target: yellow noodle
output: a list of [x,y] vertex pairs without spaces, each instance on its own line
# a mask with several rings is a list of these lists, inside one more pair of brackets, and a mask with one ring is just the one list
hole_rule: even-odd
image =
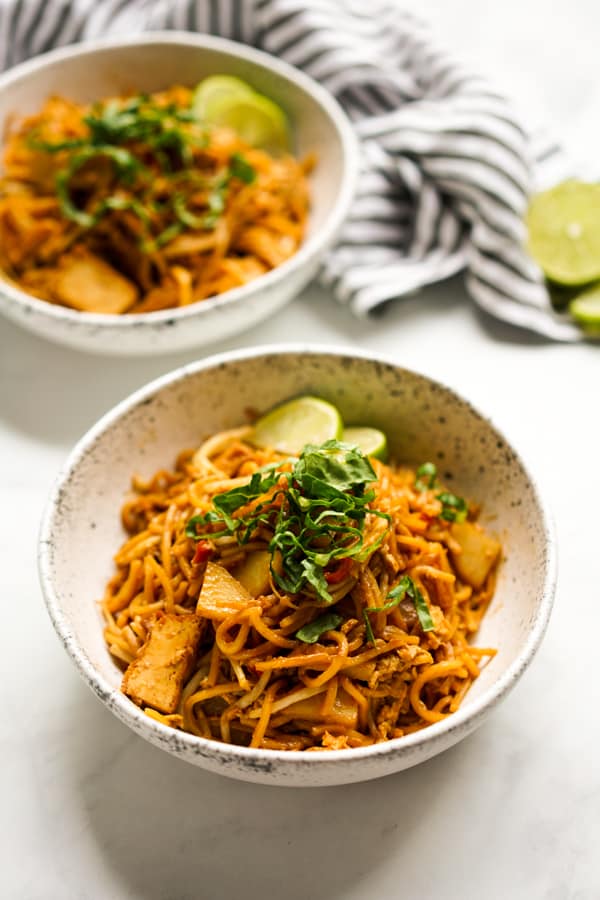
[[[197,616],[202,628],[196,659],[186,672],[177,709],[168,713],[144,703],[146,713],[162,723],[205,738],[272,749],[319,750],[357,747],[407,735],[442,720],[456,711],[486,660],[492,659],[496,649],[468,644],[493,598],[497,566],[493,566],[481,588],[463,582],[454,563],[460,550],[450,524],[438,518],[441,505],[432,491],[416,490],[414,471],[373,461],[378,476],[372,507],[388,513],[392,522],[368,514],[365,525],[364,559],[334,573],[330,587],[334,610],[342,615],[342,624],[320,635],[315,644],[302,643],[295,634],[325,612],[311,588],[293,596],[277,586],[271,571],[269,587],[240,608],[212,620],[194,612],[203,584],[206,560],[195,561],[196,543],[184,534],[187,520],[199,511],[209,511],[216,494],[248,483],[253,472],[272,461],[286,465],[281,454],[256,448],[247,442],[248,427],[222,432],[206,440],[198,450],[180,453],[174,473],[162,470],[146,481],[135,476],[132,496],[127,498],[121,515],[129,536],[115,557],[116,573],[108,582],[101,606],[106,623],[105,637],[109,650],[122,666],[131,664],[142,652],[160,618]],[[209,555],[235,577],[239,563],[268,549],[271,535],[264,522],[244,545],[228,534],[208,541]],[[399,604],[389,604],[388,595],[403,574],[409,574],[429,609],[434,629],[423,631],[412,600],[405,596]],[[278,485],[244,507],[245,515],[255,508],[279,510],[281,493]]]
[[[186,149],[178,154],[173,145],[163,149],[146,136],[102,139],[132,162],[128,177],[109,161],[103,148],[86,160],[80,154],[94,150],[89,115],[98,116],[98,105],[85,105],[51,96],[37,113],[12,121],[5,140],[0,191],[0,269],[5,277],[39,299],[87,312],[108,314],[145,313],[190,305],[248,283],[293,257],[303,242],[309,210],[308,174],[312,160],[299,161],[289,154],[275,157],[244,142],[235,131],[180,116],[162,136],[176,136]],[[193,96],[192,89],[176,86],[136,100],[157,119],[166,108],[189,115]],[[119,97],[100,100],[100,109],[123,104],[137,98]],[[231,167],[240,157],[252,177],[250,184]],[[59,189],[66,172],[70,206]],[[215,193],[223,208],[214,214]]]

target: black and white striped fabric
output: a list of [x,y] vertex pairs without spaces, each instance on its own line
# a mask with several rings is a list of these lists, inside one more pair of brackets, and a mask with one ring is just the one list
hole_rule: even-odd
[[328,257],[321,276],[340,301],[362,317],[388,302],[465,269],[467,290],[478,305],[497,318],[557,340],[580,340],[580,330],[553,311],[539,272],[523,249],[523,216],[540,161],[555,154],[552,147],[536,147],[505,98],[435,45],[425,25],[385,0],[189,0],[0,0],[0,69],[57,46],[103,36],[130,35],[143,30],[178,29],[212,33],[260,47],[307,72],[335,95],[351,118],[362,141],[363,167],[358,194],[338,244]]

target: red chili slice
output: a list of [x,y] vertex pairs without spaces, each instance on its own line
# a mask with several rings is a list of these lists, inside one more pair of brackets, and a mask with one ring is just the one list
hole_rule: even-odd
[[325,572],[324,576],[327,583],[330,584],[336,584],[341,582],[350,574],[351,564],[351,558],[343,558],[335,569],[331,571]]
[[192,560],[192,564],[199,564],[207,561],[214,554],[214,546],[209,540],[200,540],[196,546],[195,554]]

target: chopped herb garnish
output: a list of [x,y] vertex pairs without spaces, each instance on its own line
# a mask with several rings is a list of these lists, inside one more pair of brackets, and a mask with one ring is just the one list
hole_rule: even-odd
[[223,188],[218,187],[210,193],[208,199],[208,203],[209,211],[212,215],[217,216],[223,212],[225,208],[225,193]]
[[448,492],[443,492],[437,495],[437,499],[442,503],[442,510],[440,514],[440,518],[453,522],[462,522],[466,520],[468,512],[467,502],[464,499]]
[[213,504],[222,517],[229,530],[235,532],[240,520],[235,520],[231,514],[271,489],[277,482],[279,475],[274,468],[270,472],[265,473],[255,472],[248,484],[216,496],[213,500]]
[[414,586],[414,583],[410,576],[404,575],[400,580],[396,586],[388,593],[387,598],[390,602],[386,603],[382,609],[382,611],[386,611],[395,607],[401,602],[405,595],[411,591]]
[[192,229],[199,229],[203,228],[206,217],[194,214],[187,208],[183,194],[177,193],[173,200],[173,209],[180,223]]
[[[467,504],[464,499],[446,491],[436,494],[436,498],[442,503],[442,510],[439,517],[448,521],[462,522],[467,518],[468,510]],[[419,467],[416,472],[417,478],[415,482],[415,489],[421,492],[437,488],[437,467],[432,462],[426,462]]]
[[[220,517],[215,512],[209,512],[205,514],[198,514],[190,518],[187,522],[185,528],[185,534],[189,539],[199,540],[198,528],[202,529],[207,525],[213,523],[217,523],[221,521]],[[219,536],[220,532],[213,532],[212,536]],[[228,533],[224,529],[223,534]]]
[[418,467],[416,473],[417,479],[415,482],[415,489],[422,492],[435,487],[437,476],[437,467],[432,462],[427,462]]
[[231,155],[229,165],[231,176],[237,178],[247,184],[252,183],[256,177],[256,171],[247,160],[244,156],[236,152]]
[[369,642],[375,646],[375,637],[372,628],[367,610],[365,609],[363,612],[363,616],[368,643]]
[[193,229],[213,229],[226,207],[226,200],[229,184],[233,177],[237,178],[245,183],[251,183],[255,178],[256,174],[254,170],[241,154],[235,153],[230,157],[229,165],[225,172],[217,178],[207,199],[208,205],[208,212],[200,214],[193,213],[187,208],[184,197],[180,192],[176,194],[173,201],[173,210],[179,222],[186,227]]
[[180,194],[175,195],[173,203],[173,208],[176,216],[180,223],[185,226],[195,230],[202,229],[213,229],[225,208],[226,185],[226,181],[215,188],[208,196],[208,212],[198,215],[193,213],[186,207],[184,197]]
[[411,588],[407,591],[407,595],[413,600],[422,630],[425,632],[434,630],[435,626],[427,603],[418,587],[411,581]]
[[296,632],[295,637],[305,643],[313,644],[326,632],[336,628],[342,623],[343,618],[340,614],[333,612],[322,614],[320,617],[304,626]]
[[162,231],[155,239],[156,246],[159,248],[169,243],[183,231],[183,227],[179,222],[175,222]]
[[[111,100],[94,105],[83,119],[86,135],[53,141],[44,139],[39,130],[32,129],[28,136],[28,144],[32,149],[52,154],[67,153],[65,166],[56,174],[56,192],[62,214],[83,229],[92,229],[108,212],[128,209],[141,220],[139,243],[144,252],[152,253],[186,229],[197,230],[213,229],[225,211],[232,181],[250,184],[257,178],[257,172],[242,153],[232,153],[225,168],[217,172],[197,169],[192,150],[207,146],[209,132],[206,125],[200,123],[193,110],[181,108],[174,103],[160,103],[147,95],[141,94],[125,100]],[[103,156],[113,163],[114,177],[108,187],[108,196],[98,199],[89,187],[86,177],[74,178],[89,161]],[[127,200],[119,196],[120,185],[128,186],[136,196]],[[156,163],[161,171],[158,178],[149,177],[150,170],[155,172]]]
[[375,643],[373,633],[369,618],[370,613],[386,612],[399,605],[406,595],[413,601],[421,627],[424,632],[434,630],[435,626],[427,603],[418,587],[410,576],[404,575],[393,589],[387,595],[388,602],[381,607],[368,607],[363,610],[363,615],[368,639],[371,643]]
[[60,141],[46,141],[40,138],[38,130],[32,130],[27,137],[27,146],[33,150],[37,150],[49,153],[56,153],[68,150],[78,149],[87,145],[89,140],[82,138],[77,138],[67,139]]
[[[368,459],[355,447],[332,439],[320,446],[307,445],[290,469],[290,460],[268,466],[253,475],[248,484],[216,496],[213,501],[214,511],[193,517],[187,524],[186,535],[198,539],[217,534],[232,534],[243,546],[261,526],[272,532],[268,550],[281,556],[281,568],[271,568],[273,578],[280,588],[292,594],[310,588],[324,605],[334,603],[326,575],[332,562],[345,558],[363,561],[384,541],[386,530],[370,545],[364,544],[364,526],[367,515],[375,515],[389,520],[390,516],[370,507],[376,493],[366,487],[377,479]],[[251,510],[243,512],[250,503]]]
[[89,129],[90,135],[89,140],[92,145],[120,145],[142,141],[156,156],[162,167],[167,169],[187,164],[190,160],[190,140],[193,135],[179,127],[184,122],[194,121],[185,115],[186,111],[178,108],[174,105],[156,105],[147,95],[140,95],[123,102],[115,100],[95,106],[92,111],[84,120]]
[[137,173],[143,169],[141,163],[125,148],[106,146],[86,147],[78,151],[71,159],[67,167],[56,175],[56,188],[61,210],[65,216],[85,228],[89,228],[96,224],[108,209],[124,208],[116,203],[115,198],[108,198],[100,202],[92,212],[87,212],[76,207],[70,195],[70,181],[74,174],[93,158],[104,157],[111,161],[119,178],[127,183],[132,183]]

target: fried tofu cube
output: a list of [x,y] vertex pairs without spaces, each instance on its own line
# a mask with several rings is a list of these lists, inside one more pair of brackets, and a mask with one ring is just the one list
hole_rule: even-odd
[[453,563],[461,579],[477,590],[482,587],[500,554],[501,548],[499,541],[487,534],[479,524],[472,522],[466,521],[461,523],[455,522],[450,529],[452,537],[460,546],[461,552],[452,554]]
[[123,677],[122,690],[128,696],[139,706],[149,706],[165,714],[174,713],[178,707],[184,683],[191,672],[201,636],[202,622],[197,615],[192,613],[184,615],[166,614],[158,617],[152,627],[148,638],[134,661],[130,664]]
[[202,587],[198,600],[196,611],[199,615],[218,621],[222,621],[229,616],[251,605],[256,605],[251,595],[241,583],[221,565],[208,561]]
[[114,268],[99,257],[88,251],[81,251],[63,257],[53,283],[53,293],[58,301],[79,311],[107,314],[119,314],[125,312],[136,301],[138,294],[137,288],[133,283]]

